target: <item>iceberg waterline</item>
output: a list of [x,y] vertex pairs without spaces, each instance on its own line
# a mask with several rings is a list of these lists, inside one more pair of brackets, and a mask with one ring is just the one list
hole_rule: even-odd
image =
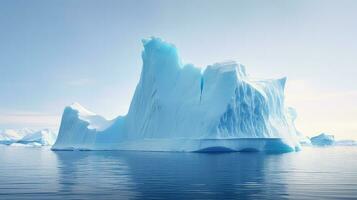
[[206,151],[219,150],[242,151],[292,151],[300,149],[299,138],[301,134],[296,129],[294,125],[295,116],[284,106],[284,90],[286,79],[253,80],[247,75],[245,66],[235,62],[226,62],[213,64],[202,70],[191,65],[185,65],[181,63],[175,46],[156,38],[143,41],[144,49],[142,53],[143,65],[140,80],[137,86],[128,112],[126,116],[120,116],[113,120],[108,120],[87,110],[76,103],[65,108],[62,119],[58,137],[52,149],[57,150],[79,149],[98,150],[132,150],[155,151]]

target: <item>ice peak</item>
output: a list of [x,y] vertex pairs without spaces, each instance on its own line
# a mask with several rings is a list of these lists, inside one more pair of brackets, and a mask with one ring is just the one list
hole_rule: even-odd
[[158,37],[152,36],[149,38],[142,39],[142,42],[144,46],[145,47],[149,45],[156,44],[158,46],[163,45],[167,46],[166,45],[174,46],[174,45],[169,43]]
[[177,50],[175,46],[173,44],[166,42],[160,38],[152,37],[149,39],[143,39],[142,41],[144,49],[143,55],[144,54],[150,55],[157,54],[161,55],[162,54],[166,56],[167,53],[171,53],[177,56]]
[[94,113],[88,110],[78,103],[76,102],[73,103],[69,106],[67,107],[73,110],[77,111],[83,115],[95,115]]
[[166,42],[159,38],[152,37],[149,39],[144,39],[142,40],[144,48],[144,50],[142,53],[142,57],[144,65],[144,68],[161,68],[159,69],[168,68],[179,68],[180,64],[179,58],[176,47],[173,44]]
[[285,77],[278,79],[278,81],[282,89],[284,89],[286,84],[287,78],[288,77]]

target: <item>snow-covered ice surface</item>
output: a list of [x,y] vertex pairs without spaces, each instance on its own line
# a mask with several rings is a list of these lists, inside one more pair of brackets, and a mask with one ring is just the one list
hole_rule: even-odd
[[311,143],[316,146],[327,146],[334,145],[335,143],[335,139],[333,135],[331,135],[324,133],[322,133],[319,135],[311,138]]
[[56,139],[57,135],[55,132],[48,129],[37,130],[29,129],[25,128],[27,129],[22,129],[16,130],[10,129],[0,130],[0,144],[4,144],[14,146],[49,146],[53,145]]
[[157,38],[143,40],[144,49],[142,53],[143,65],[140,80],[138,84],[127,115],[119,117],[113,120],[108,120],[85,109],[77,103],[65,108],[57,140],[52,149],[57,150],[79,149],[98,150],[132,150],[155,151],[213,151],[217,150],[240,151],[294,151],[300,148],[299,142],[301,135],[294,126],[295,117],[291,109],[287,109],[284,104],[284,90],[286,78],[261,80],[252,79],[247,74],[244,65],[234,62],[226,62],[209,65],[204,71],[189,64],[181,64],[176,47]]

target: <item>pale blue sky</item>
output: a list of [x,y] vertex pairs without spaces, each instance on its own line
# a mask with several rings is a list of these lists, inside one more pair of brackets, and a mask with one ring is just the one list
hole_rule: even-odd
[[317,1],[313,0],[233,1],[169,1],[69,0],[0,0],[0,128],[41,127],[54,127],[58,126],[63,108],[73,102],[78,102],[93,111],[109,118],[126,113],[141,71],[141,39],[152,36],[157,36],[176,45],[184,62],[194,64],[201,67],[224,60],[236,60],[247,66],[247,70],[251,76],[266,78],[288,77],[287,94],[287,103],[297,109],[299,116],[297,123],[298,128],[307,135],[313,135],[323,131],[329,132],[341,138],[357,138],[357,56],[357,1]]

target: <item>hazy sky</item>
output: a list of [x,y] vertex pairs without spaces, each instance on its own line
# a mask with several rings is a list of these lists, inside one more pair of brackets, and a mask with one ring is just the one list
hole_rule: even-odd
[[270,78],[288,77],[286,104],[295,107],[299,115],[297,126],[302,132],[309,136],[322,132],[328,132],[340,138],[357,138],[357,1],[276,0],[272,1],[221,1],[165,0],[161,1],[79,0],[0,0],[0,128],[43,127],[55,128],[60,122],[60,117],[65,106],[77,101],[96,113],[112,118],[120,114],[126,114],[141,71],[141,38],[156,36],[175,44],[184,63],[192,63],[199,67],[225,60],[235,60],[247,66],[248,73],[253,77]]

